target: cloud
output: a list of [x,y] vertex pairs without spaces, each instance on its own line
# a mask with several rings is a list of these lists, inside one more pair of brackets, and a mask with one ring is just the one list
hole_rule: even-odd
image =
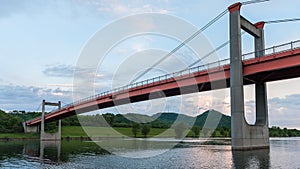
[[[300,129],[300,116],[299,112],[300,106],[300,94],[292,94],[281,98],[277,97],[269,99],[268,102],[269,122],[269,126],[278,126],[290,128],[295,128]],[[253,123],[255,122],[255,101],[249,101],[245,103],[246,107],[246,118],[248,122]]]
[[84,12],[78,8],[80,4],[76,3],[76,1],[58,1],[46,0],[42,1],[36,0],[25,1],[13,0],[3,0],[2,2],[1,0],[0,11],[0,17],[11,17],[17,15],[25,15],[32,17],[41,16],[42,13],[46,13],[48,12],[55,15],[62,16],[68,16],[68,18],[71,18],[78,17],[80,12]]
[[51,86],[60,87],[73,87],[73,84],[65,83],[61,83],[63,84],[47,84],[47,86]]
[[[277,98],[279,97],[273,98],[268,100],[269,122],[269,126],[278,126],[290,128],[295,128],[300,129],[300,112],[299,114],[300,106],[300,94],[291,94],[293,95],[288,95],[282,98]],[[228,96],[224,97],[220,97],[220,93],[211,94],[210,92],[205,92],[203,93],[195,94],[183,95],[183,101],[182,103],[185,110],[181,112],[183,113],[193,115],[195,114],[195,107],[199,109],[199,114],[209,109],[214,109],[219,111],[225,114],[230,115],[230,97]],[[245,102],[245,114],[246,118],[249,123],[255,123],[255,100]],[[229,96],[229,93],[224,93]],[[177,102],[173,105],[176,106]],[[225,92],[223,90],[219,92]]]
[[[300,94],[291,94],[293,95],[288,95],[282,98],[272,98],[268,100],[269,122],[269,126],[278,126],[290,128],[295,128],[300,129],[300,112],[299,114],[300,106]],[[209,92],[205,92],[196,94],[183,95],[182,108],[183,108],[181,112],[185,114],[192,115],[198,114],[210,109],[214,109],[230,116],[230,99],[228,91],[222,94],[218,92],[224,92],[224,89],[217,92],[217,93],[213,94]],[[255,100],[245,102],[245,115],[248,123],[253,124],[255,121]],[[174,102],[174,105],[171,101],[170,105],[178,108],[178,102]],[[195,108],[198,108],[198,112],[197,112]],[[223,97],[225,93],[225,97]]]
[[9,110],[27,110],[36,111],[37,108],[40,104],[43,99],[50,101],[56,102],[57,101],[64,101],[62,102],[67,103],[71,102],[72,98],[72,92],[70,91],[59,89],[61,88],[51,89],[42,88],[31,86],[22,86],[11,84],[9,85],[0,85],[0,109]]
[[95,7],[99,12],[104,13],[108,13],[112,15],[118,15],[116,16],[125,15],[139,13],[149,12],[153,12],[165,14],[172,12],[170,11],[172,10],[162,7],[163,5],[168,3],[168,1],[160,1],[155,4],[146,3],[145,1],[134,0],[129,3],[125,1],[115,0],[91,0],[87,2],[91,5]]
[[[72,87],[73,90],[75,95],[73,95],[74,99],[77,100],[106,91],[110,90],[111,89],[112,73],[107,71],[101,70],[103,71],[95,71],[94,69],[90,68],[82,68],[70,65],[60,64],[58,65],[49,65],[42,71],[45,76],[56,78],[68,78],[73,79],[73,83],[54,84],[48,84],[48,86],[54,86],[63,88],[68,87]],[[55,94],[57,96],[61,95],[59,92]]]
[[48,66],[43,72],[46,76],[55,77],[73,77],[74,69],[75,71],[74,66],[68,65],[56,65],[52,66]]
[[89,77],[96,78],[100,78],[106,76],[105,74],[98,73],[93,70],[94,69],[84,68],[80,68],[75,66],[69,65],[59,64],[61,65],[49,65],[43,70],[43,74],[49,77],[56,77],[69,78],[73,78],[74,76],[75,70],[76,72],[76,76],[80,78],[91,78]]
[[296,128],[300,129],[300,112],[299,114],[300,106],[300,94],[291,94],[293,95],[288,95],[283,98],[275,98],[269,99],[269,113],[270,125],[277,125],[290,128]]

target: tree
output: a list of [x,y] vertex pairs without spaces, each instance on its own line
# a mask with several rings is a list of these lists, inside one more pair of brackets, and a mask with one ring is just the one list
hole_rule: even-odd
[[194,137],[199,137],[199,136],[201,129],[201,128],[197,126],[193,126],[192,129],[191,129],[194,134]]
[[150,131],[150,126],[145,124],[143,126],[142,124],[141,133],[144,135],[145,139]]
[[134,135],[135,138],[140,128],[140,124],[138,123],[133,123],[132,128],[132,132]]
[[22,119],[18,117],[17,117],[13,114],[9,114],[1,110],[0,111],[0,133],[19,133],[23,132]]
[[111,126],[112,126],[114,119],[115,115],[111,113],[105,113],[107,114],[103,114],[103,116],[107,123]]
[[208,137],[210,133],[209,134],[209,129],[205,128],[203,128],[202,131],[204,137]]
[[178,123],[174,128],[175,132],[175,137],[178,138],[182,138],[183,136],[184,131],[187,129],[186,125],[185,124],[181,122],[182,123]]

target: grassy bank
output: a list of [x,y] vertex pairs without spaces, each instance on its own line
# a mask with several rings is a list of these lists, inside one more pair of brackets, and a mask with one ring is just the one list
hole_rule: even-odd
[[[84,127],[84,129],[80,126],[63,126],[62,129],[62,138],[70,138],[89,137],[87,136],[94,137],[122,137],[126,136],[133,137],[132,129],[130,128],[119,127],[115,127],[113,131],[111,128],[103,127]],[[13,138],[20,139],[38,139],[40,135],[37,133],[0,133],[0,139],[9,139]],[[160,134],[160,137],[174,137],[174,130],[172,129],[167,129],[169,130],[158,128],[151,128],[150,132],[147,136],[147,137],[151,137],[156,136]],[[139,132],[136,137],[143,137],[143,135]]]
[[[133,137],[132,128],[118,127],[111,128],[105,127],[86,127],[82,128],[81,126],[62,126],[62,138],[74,138],[101,137],[127,137],[125,136]],[[40,137],[39,133],[5,133],[0,133],[0,139],[37,139]],[[148,137],[159,136],[157,137],[174,138],[175,134],[174,129],[170,128],[171,129],[155,128],[151,128],[150,133],[146,136]],[[280,132],[278,132],[282,130],[270,128],[270,137],[274,137],[284,135],[284,134],[279,135],[281,133]],[[219,132],[221,131],[216,130],[214,136],[217,137],[225,137]],[[187,137],[192,137],[194,136],[193,132],[186,130],[187,133],[188,131]],[[142,132],[138,132],[137,137],[142,138],[140,137],[145,137],[140,133]],[[279,133],[279,134],[275,135],[273,133],[277,134],[275,132]]]
[[[123,137],[125,136],[134,137],[133,133],[132,132],[132,128],[118,127],[111,128],[103,127],[84,127],[84,129],[80,126],[66,126],[62,127],[62,137],[64,138],[71,137],[69,138],[80,137],[87,137],[87,132],[90,137]],[[175,133],[173,128],[166,129],[162,128],[152,128],[147,136],[147,137],[151,137],[155,136],[169,138],[173,138],[175,137]],[[193,137],[194,135],[195,134],[191,131],[187,130],[184,132],[187,133],[187,137]],[[217,137],[223,137],[218,130],[215,135]],[[142,138],[140,137],[145,137],[140,133],[142,132],[138,132],[137,137]]]
[[17,139],[37,139],[41,136],[40,135],[39,133],[0,133],[0,139],[8,139],[12,138]]
[[[87,137],[86,131],[90,137],[121,137],[126,136],[133,137],[132,129],[130,128],[118,127],[112,128],[115,129],[104,127],[84,127],[84,130],[82,127],[78,126],[65,126],[67,127],[62,127],[62,137]],[[146,136],[148,137],[152,137],[160,134],[162,138],[163,137],[170,137],[174,136],[174,130],[172,129],[167,130],[165,129],[155,128],[151,128],[150,133]],[[139,132],[136,137],[143,137],[143,135]]]

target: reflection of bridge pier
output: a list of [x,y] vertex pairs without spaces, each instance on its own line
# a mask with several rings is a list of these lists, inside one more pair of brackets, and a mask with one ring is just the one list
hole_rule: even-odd
[[242,169],[251,168],[270,168],[270,154],[269,149],[261,149],[259,150],[241,151],[237,151],[233,150],[232,152],[232,156],[233,164],[234,168]]
[[43,161],[44,161],[45,157],[44,154],[45,156],[45,149],[50,148],[56,148],[57,152],[56,159],[51,159],[55,156],[50,155],[52,156],[49,155],[48,159],[52,160],[50,161],[55,161],[60,162],[61,148],[61,142],[60,140],[54,141],[45,141],[41,140],[40,143],[40,160]]
[[30,142],[28,142],[24,143],[23,150],[23,155],[26,155],[30,157],[39,157],[40,149],[39,144],[36,143],[38,142],[32,141]]
[[39,142],[33,141],[28,142],[24,143],[23,148],[23,155],[26,155],[27,157],[30,161],[36,161],[44,163],[55,162],[60,162],[61,156],[61,142],[60,140],[52,141],[46,141],[40,140]]

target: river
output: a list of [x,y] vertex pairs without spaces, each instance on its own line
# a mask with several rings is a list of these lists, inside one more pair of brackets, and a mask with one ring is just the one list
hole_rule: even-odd
[[[0,142],[0,168],[94,168],[186,168],[243,168],[273,168],[275,169],[300,168],[300,138],[271,138],[270,143],[270,149],[246,151],[231,151],[230,140],[226,139],[209,140],[193,139],[188,139],[184,140],[171,149],[165,149],[163,145],[168,144],[172,144],[172,139],[153,140],[149,139],[147,140],[141,139],[132,146],[144,147],[134,151],[129,148],[118,149],[117,153],[113,153],[102,148],[93,142],[89,141],[70,141],[54,142],[26,141],[16,141]],[[161,148],[153,148],[152,143],[156,145],[162,145]],[[124,139],[119,143],[127,143]],[[106,140],[110,143],[114,142],[111,140]]]

